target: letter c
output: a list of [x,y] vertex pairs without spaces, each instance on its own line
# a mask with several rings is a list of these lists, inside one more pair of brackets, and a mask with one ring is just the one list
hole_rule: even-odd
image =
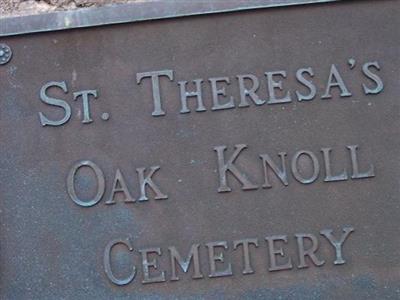
[[123,279],[119,279],[115,277],[112,271],[111,266],[111,251],[114,246],[118,244],[122,244],[126,246],[127,247],[129,251],[133,251],[133,248],[129,240],[129,239],[124,240],[122,239],[115,239],[117,240],[113,240],[108,243],[105,249],[104,256],[104,264],[105,272],[110,281],[115,284],[121,286],[129,284],[135,277],[136,275],[136,268],[134,265],[132,269],[132,273],[127,277]]

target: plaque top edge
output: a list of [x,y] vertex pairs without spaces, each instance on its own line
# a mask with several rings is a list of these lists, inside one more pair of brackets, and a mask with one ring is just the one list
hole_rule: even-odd
[[72,29],[124,23],[191,16],[231,12],[267,8],[334,2],[344,1],[342,0],[232,0],[228,1],[208,0],[189,1],[181,0],[151,0],[144,2],[140,1],[133,3],[119,4],[94,8],[85,8],[68,11],[59,11],[35,15],[19,16],[0,18],[0,37],[12,36],[16,35]]

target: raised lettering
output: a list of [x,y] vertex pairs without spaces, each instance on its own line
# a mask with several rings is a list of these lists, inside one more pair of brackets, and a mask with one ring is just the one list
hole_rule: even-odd
[[186,260],[183,259],[177,250],[174,246],[168,248],[170,252],[171,268],[172,275],[171,276],[171,281],[176,281],[180,279],[176,274],[176,264],[177,262],[183,272],[187,273],[191,262],[193,260],[194,273],[192,277],[194,279],[198,279],[203,278],[203,275],[201,274],[199,258],[199,244],[193,244],[187,257]]
[[[319,260],[315,254],[318,248],[318,239],[312,234],[295,234],[295,235],[297,239],[298,249],[300,262],[298,266],[298,268],[307,268],[308,266],[305,261],[305,258],[307,255],[316,266],[321,266],[326,262],[322,260]],[[304,242],[305,238],[311,241],[311,247],[307,249],[305,249]]]
[[231,264],[229,263],[226,268],[227,269],[217,271],[216,261],[217,262],[223,263],[224,261],[224,256],[222,252],[215,254],[215,248],[222,248],[226,249],[228,248],[227,243],[226,241],[218,241],[216,242],[211,242],[206,244],[207,249],[208,247],[209,260],[210,272],[209,276],[210,278],[219,277],[230,276],[232,275],[232,271]]
[[270,167],[275,174],[281,181],[286,187],[288,184],[285,159],[286,154],[285,152],[281,152],[277,155],[279,155],[281,159],[281,168],[278,167],[268,154],[264,154],[260,155],[260,159],[261,158],[263,162],[264,176],[265,181],[262,187],[265,188],[271,188],[272,186],[269,181],[268,170],[268,166]]
[[268,104],[272,104],[287,103],[292,101],[291,97],[290,96],[290,92],[288,91],[285,96],[281,98],[277,98],[275,93],[275,89],[282,91],[283,89],[282,85],[282,81],[274,81],[274,76],[280,76],[284,78],[287,78],[286,71],[276,71],[274,72],[264,72],[267,77],[269,95],[269,99],[267,102]]
[[371,66],[377,69],[378,70],[380,70],[380,67],[377,61],[374,62],[369,62],[364,64],[362,68],[363,72],[365,76],[376,84],[376,87],[372,89],[367,86],[368,85],[363,84],[363,88],[366,95],[371,94],[379,94],[384,88],[383,82],[381,78],[370,70]]
[[[291,166],[293,175],[298,182],[305,184],[310,184],[314,182],[318,177],[319,173],[319,163],[317,158],[313,152],[304,150],[299,150],[301,151],[296,152],[292,159],[292,163]],[[311,177],[309,178],[304,178],[302,174],[299,172],[298,167],[298,162],[299,158],[303,155],[308,156],[311,160],[313,167],[313,173]]]
[[139,201],[144,201],[148,200],[148,198],[146,192],[146,186],[148,186],[152,189],[155,194],[155,199],[158,200],[167,199],[168,197],[167,195],[163,194],[159,188],[154,182],[152,179],[152,177],[156,171],[160,169],[160,166],[152,166],[151,165],[149,174],[145,177],[145,172],[146,168],[137,168],[136,170],[139,176],[140,194],[140,195]]
[[265,238],[268,244],[269,252],[270,264],[269,271],[275,271],[292,269],[293,267],[291,262],[291,258],[289,257],[286,263],[278,265],[276,258],[277,254],[278,255],[282,257],[286,257],[282,248],[276,249],[274,243],[277,241],[281,241],[285,243],[287,243],[287,236],[285,235],[278,235],[276,236],[270,236]]
[[139,250],[142,256],[143,279],[142,282],[144,284],[150,283],[165,282],[165,271],[163,271],[156,276],[151,277],[150,274],[150,268],[154,268],[156,271],[158,268],[157,262],[156,258],[153,259],[149,261],[149,259],[148,255],[152,253],[159,255],[157,256],[161,256],[161,249],[158,247],[155,248],[151,248],[143,249]]
[[213,103],[212,110],[218,110],[234,108],[235,107],[234,100],[232,96],[230,96],[228,101],[226,103],[222,104],[220,102],[219,96],[227,97],[226,96],[226,94],[225,87],[218,88],[217,83],[225,83],[229,85],[230,81],[228,77],[219,77],[215,78],[209,78],[210,84],[211,82],[212,95]]
[[44,85],[43,86],[40,91],[40,100],[47,104],[54,106],[63,108],[65,113],[62,119],[53,121],[48,119],[42,112],[39,112],[40,121],[42,126],[47,126],[45,125],[54,126],[59,126],[64,124],[70,120],[71,114],[71,107],[67,102],[63,100],[50,97],[47,94],[47,90],[51,87],[57,87],[61,89],[64,93],[68,92],[67,86],[65,81],[61,82],[49,82]]
[[133,248],[129,240],[118,239],[112,241],[108,243],[105,249],[104,256],[104,264],[105,272],[109,280],[113,283],[120,286],[126,285],[130,283],[135,277],[136,275],[136,267],[133,265],[131,274],[127,277],[123,279],[119,279],[114,276],[111,266],[111,252],[112,248],[118,244],[122,244],[126,246],[128,250],[132,252]]
[[[258,78],[254,75],[250,74],[245,74],[247,75],[238,75],[237,78],[239,83],[240,97],[240,102],[239,107],[248,107],[249,103],[247,101],[247,97],[248,97],[257,105],[261,105],[265,104],[266,101],[259,98],[259,97],[256,93],[260,85]],[[245,84],[246,80],[251,82],[252,86],[248,89]]]
[[196,87],[196,91],[194,91],[190,92],[186,91],[186,87],[187,81],[182,81],[178,82],[179,86],[180,86],[180,90],[181,108],[180,113],[190,113],[190,109],[188,107],[188,98],[191,97],[196,97],[197,99],[197,106],[196,111],[198,112],[202,112],[207,110],[204,106],[202,98],[202,94],[201,85],[203,81],[202,79],[201,79],[192,80]]
[[253,245],[258,248],[258,239],[247,239],[237,240],[233,242],[234,250],[236,250],[238,246],[242,245],[243,260],[243,264],[244,268],[243,269],[242,274],[250,274],[254,273],[254,271],[251,265],[251,261],[250,254],[249,245]]
[[[71,169],[68,175],[67,180],[67,191],[71,199],[77,204],[83,207],[90,207],[96,204],[101,200],[105,190],[105,180],[104,175],[101,169],[94,163],[88,160],[83,160],[76,163]],[[94,198],[90,200],[85,201],[80,199],[77,195],[75,190],[75,186],[74,182],[77,171],[83,167],[87,167],[91,168],[95,175],[97,180],[97,192]]]
[[141,80],[148,77],[151,78],[152,90],[153,100],[154,106],[154,110],[152,113],[153,116],[160,116],[165,115],[165,111],[162,108],[161,96],[160,91],[160,83],[159,78],[162,76],[166,76],[171,80],[169,81],[173,81],[173,71],[171,70],[162,70],[160,71],[156,71],[139,73],[138,72],[136,76],[137,84],[140,84]]
[[90,95],[94,96],[95,100],[97,97],[97,91],[95,90],[83,90],[85,91],[74,92],[73,95],[74,96],[74,100],[77,100],[80,96],[82,97],[83,105],[83,118],[82,123],[87,124],[93,122],[90,115],[89,97]]
[[106,201],[105,204],[115,204],[114,195],[117,193],[123,193],[125,197],[123,201],[127,203],[131,203],[136,201],[131,195],[129,191],[125,182],[125,180],[120,170],[118,168],[117,170],[114,179],[112,189],[109,200]]
[[347,147],[350,151],[352,166],[353,173],[351,177],[353,179],[359,179],[373,177],[375,176],[374,169],[374,167],[371,163],[369,170],[365,172],[360,172],[358,162],[357,153],[358,145],[349,145],[351,146],[347,146]]
[[351,233],[354,231],[354,227],[344,227],[342,236],[341,236],[339,241],[335,238],[332,233],[334,231],[330,229],[322,230],[321,229],[320,234],[324,236],[331,244],[334,248],[335,250],[336,258],[334,262],[335,265],[340,265],[345,263],[345,260],[343,259],[342,252],[342,248],[343,244]]
[[348,91],[348,90],[342,78],[335,65],[333,64],[332,63],[330,73],[326,90],[324,94],[321,98],[324,99],[328,99],[332,98],[332,94],[331,96],[330,91],[333,87],[337,87],[341,90],[340,96],[343,97],[348,97],[353,95]]
[[327,182],[340,181],[347,180],[348,178],[347,172],[345,168],[341,174],[336,175],[332,175],[332,169],[331,165],[330,154],[332,150],[331,148],[322,148],[321,150],[323,154],[324,158],[325,168],[325,173],[326,175],[324,181]]
[[302,84],[310,90],[309,94],[308,95],[304,95],[297,91],[296,90],[296,94],[298,101],[304,101],[304,100],[308,101],[313,99],[316,95],[316,88],[312,81],[313,80],[307,80],[304,76],[303,74],[306,73],[311,77],[315,76],[314,75],[313,69],[309,67],[310,68],[304,68],[297,70],[296,75],[296,79]]
[[235,161],[243,149],[247,148],[247,146],[242,144],[235,145],[235,150],[233,154],[230,158],[227,163],[225,163],[224,152],[227,147],[225,146],[218,146],[213,148],[217,153],[218,160],[219,184],[218,192],[230,192],[231,188],[227,184],[227,178],[226,174],[229,170],[234,176],[242,185],[242,190],[248,190],[257,189],[258,187],[249,181],[244,173],[239,171],[234,164]]

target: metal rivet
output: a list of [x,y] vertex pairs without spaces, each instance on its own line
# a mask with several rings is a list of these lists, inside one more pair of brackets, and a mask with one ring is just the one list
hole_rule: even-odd
[[101,115],[101,119],[105,121],[109,120],[110,116],[110,114],[106,112],[105,112]]
[[3,65],[7,63],[11,60],[12,56],[12,52],[10,47],[8,45],[0,43],[0,65]]

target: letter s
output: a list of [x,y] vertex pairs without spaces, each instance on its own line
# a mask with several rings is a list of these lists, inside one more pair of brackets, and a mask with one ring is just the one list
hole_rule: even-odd
[[376,84],[376,87],[373,89],[368,88],[365,84],[363,84],[363,88],[366,95],[371,94],[377,94],[381,92],[383,90],[384,86],[382,81],[380,77],[377,75],[371,72],[370,67],[374,67],[378,70],[380,70],[380,66],[379,66],[378,62],[368,62],[363,65],[363,71],[364,75]]
[[61,82],[49,82],[42,86],[40,93],[40,99],[46,104],[63,108],[65,112],[63,119],[53,121],[48,119],[42,112],[39,112],[40,121],[42,126],[50,125],[51,126],[59,126],[65,124],[70,119],[71,115],[71,107],[67,102],[63,100],[50,97],[46,94],[48,88],[53,87],[53,86],[61,88],[66,94],[68,91],[65,81]]

